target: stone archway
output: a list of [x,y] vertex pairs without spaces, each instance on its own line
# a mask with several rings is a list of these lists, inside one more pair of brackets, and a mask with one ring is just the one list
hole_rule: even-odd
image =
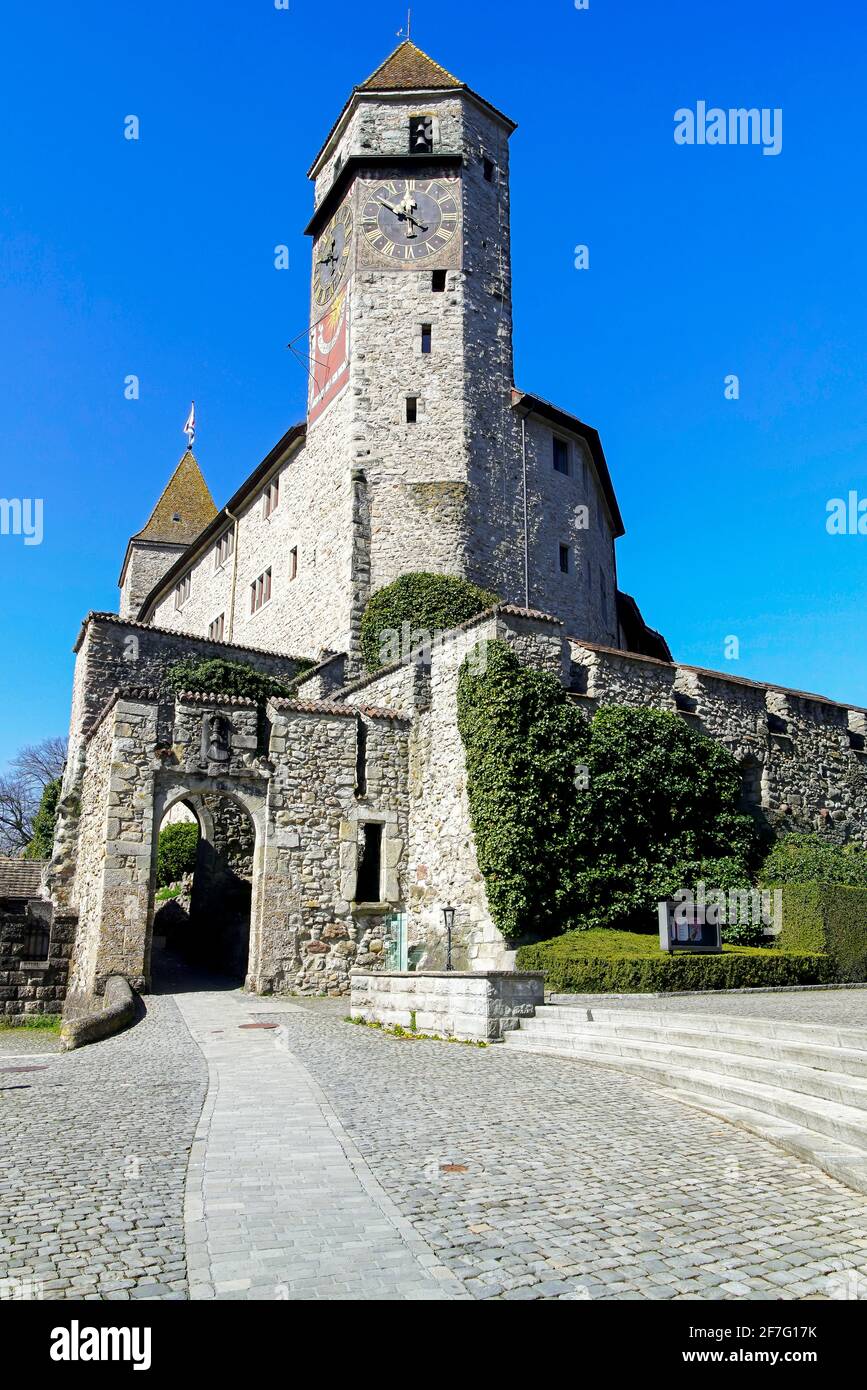
[[159,778],[154,794],[153,851],[147,938],[147,974],[152,975],[155,908],[156,857],[159,829],[180,804],[193,814],[200,830],[186,930],[174,933],[171,948],[175,966],[182,962],[199,970],[213,972],[239,985],[248,982],[256,967],[252,952],[261,888],[261,868],[264,855],[265,789],[237,786],[233,780],[203,777]]

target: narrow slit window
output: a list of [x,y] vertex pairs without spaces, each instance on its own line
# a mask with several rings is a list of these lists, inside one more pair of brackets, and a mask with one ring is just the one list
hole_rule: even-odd
[[444,292],[446,289],[446,270],[432,270],[432,292]]
[[554,470],[561,474],[568,476],[569,472],[569,454],[568,441],[554,435],[553,440],[553,464]]
[[367,792],[367,726],[362,718],[358,717],[356,723],[356,796],[363,797]]
[[289,580],[292,581],[297,577],[298,569],[298,550],[296,545],[290,549],[289,556]]
[[418,398],[414,396],[408,396],[406,399],[406,422],[414,425],[417,421],[417,412]]
[[356,901],[366,903],[381,902],[381,892],[382,824],[370,822],[360,826],[361,835],[356,886]]
[[493,182],[496,169],[494,162],[490,159],[486,157],[483,161],[483,169],[485,181]]
[[432,324],[422,324],[421,329],[421,348],[422,354],[430,354],[432,350]]
[[559,544],[559,569],[561,573],[568,574],[570,570],[570,555],[569,546],[564,544]]

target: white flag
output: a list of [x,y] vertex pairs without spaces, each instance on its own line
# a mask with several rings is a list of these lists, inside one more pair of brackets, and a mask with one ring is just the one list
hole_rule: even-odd
[[188,447],[192,448],[195,436],[196,425],[195,420],[195,403],[191,402],[191,407],[187,421],[183,429],[188,438]]

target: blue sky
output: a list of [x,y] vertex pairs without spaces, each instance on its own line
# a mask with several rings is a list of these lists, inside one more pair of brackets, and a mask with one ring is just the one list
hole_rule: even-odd
[[[511,144],[517,383],[575,412],[600,430],[628,529],[618,548],[620,580],[682,660],[867,704],[867,654],[862,637],[867,537],[827,535],[826,502],[854,490],[867,498],[867,324],[863,93],[867,90],[867,22],[861,4],[741,0],[713,6],[684,1],[595,0],[582,12],[569,0],[470,6],[463,0],[418,0],[412,36],[432,56],[520,122]],[[43,545],[0,535],[0,764],[21,745],[66,728],[75,636],[86,610],[117,608],[116,580],[128,535],[140,527],[183,449],[182,426],[192,397],[200,417],[196,451],[219,504],[304,410],[304,372],[284,345],[306,325],[310,247],[302,232],[313,202],[305,171],[347,95],[390,51],[406,15],[402,3],[273,6],[273,0],[71,5],[13,0],[5,6],[0,78],[0,496],[44,498]],[[673,112],[697,104],[783,108],[783,152],[774,158],[752,147],[676,146]],[[122,138],[126,115],[140,116],[140,141]],[[290,270],[274,270],[275,244],[290,246]],[[574,269],[574,246],[590,246],[590,270]],[[124,377],[140,376],[140,400],[124,400]],[[740,400],[725,400],[724,378],[740,377]],[[727,636],[740,638],[740,661],[725,661]]]

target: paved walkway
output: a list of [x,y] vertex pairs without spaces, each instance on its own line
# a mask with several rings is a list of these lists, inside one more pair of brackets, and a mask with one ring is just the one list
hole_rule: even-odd
[[191,1155],[186,1204],[186,1234],[192,1298],[323,1299],[437,1299],[466,1296],[464,1288],[386,1196],[315,1081],[285,1044],[286,1028],[255,1024],[248,997],[233,994],[227,1015],[225,995],[189,994],[177,998],[183,1015],[208,1064],[211,1084]]
[[0,1297],[35,1279],[46,1298],[445,1299],[641,1299],[834,1298],[867,1296],[867,1200],[762,1140],[677,1102],[618,1069],[510,1050],[399,1040],[344,1022],[345,1001],[256,999],[236,991],[148,997],[146,1017],[127,1033],[72,1054],[21,1057],[0,1052],[0,1282]]
[[785,1022],[813,1024],[867,1030],[867,986],[835,989],[806,989],[790,991],[761,991],[727,994],[723,997],[714,993],[666,996],[655,995],[605,996],[599,994],[579,995],[552,995],[551,1002],[579,1007],[643,1010],[656,1013],[704,1013],[770,1019]]

